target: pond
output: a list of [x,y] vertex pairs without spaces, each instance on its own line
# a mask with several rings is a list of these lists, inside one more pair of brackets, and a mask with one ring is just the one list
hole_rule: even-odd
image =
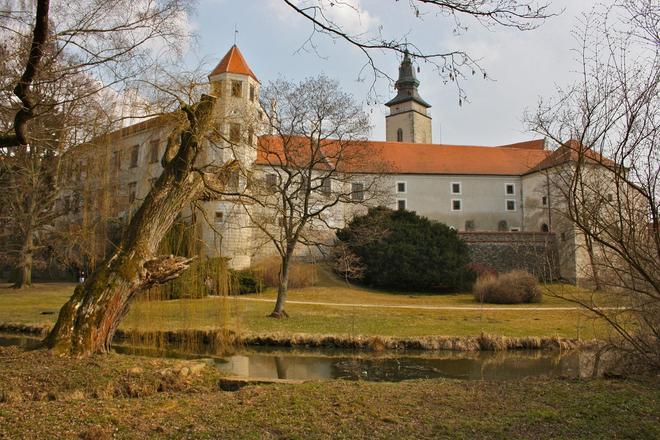
[[[396,351],[374,352],[339,349],[291,349],[262,347],[240,349],[234,354],[219,356],[205,349],[183,352],[174,347],[161,349],[123,345],[117,345],[113,348],[121,354],[186,359],[196,359],[210,364],[229,375],[265,379],[324,380],[335,379],[375,381],[398,381],[416,379],[447,378],[475,380],[515,380],[534,377],[566,377],[573,378],[592,376],[595,356],[591,352],[575,350],[566,352],[531,350],[496,352],[410,351]],[[39,341],[33,337],[3,334],[0,337],[0,345],[17,345],[31,349]]]

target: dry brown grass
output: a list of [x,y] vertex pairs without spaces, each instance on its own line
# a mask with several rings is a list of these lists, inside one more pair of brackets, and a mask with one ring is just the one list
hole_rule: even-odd
[[[288,288],[291,289],[303,288],[313,286],[317,283],[319,278],[316,264],[297,262],[292,262],[290,268],[289,275]],[[263,279],[265,285],[271,287],[277,287],[279,283],[279,276],[281,260],[277,257],[272,257],[260,261],[253,266],[253,271]]]
[[475,283],[473,287],[473,293],[477,301],[484,303],[501,304],[540,303],[542,299],[542,294],[536,278],[528,272],[520,270],[515,270],[499,276],[487,275],[480,277]]

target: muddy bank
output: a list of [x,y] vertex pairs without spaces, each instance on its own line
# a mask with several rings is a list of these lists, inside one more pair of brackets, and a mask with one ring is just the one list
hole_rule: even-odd
[[[270,333],[271,334],[236,333],[230,330],[188,330],[144,332],[135,330],[127,331],[119,329],[113,342],[158,347],[177,345],[191,349],[202,346],[220,351],[245,346],[262,346],[304,348],[342,348],[374,351],[391,350],[419,350],[480,351],[533,350],[569,350],[581,348],[590,348],[598,345],[598,341],[556,337],[513,337],[493,335],[483,333],[477,336],[442,336],[404,337],[332,335],[298,334]],[[0,332],[21,334],[42,337],[48,333],[48,327],[34,326],[18,324],[0,324]]]

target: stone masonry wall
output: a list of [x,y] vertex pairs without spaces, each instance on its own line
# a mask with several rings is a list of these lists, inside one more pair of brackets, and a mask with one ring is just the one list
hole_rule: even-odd
[[460,232],[459,235],[468,245],[473,263],[487,265],[494,268],[500,273],[518,269],[526,270],[543,280],[554,280],[559,278],[559,262],[557,242],[556,236],[552,233],[520,232]]

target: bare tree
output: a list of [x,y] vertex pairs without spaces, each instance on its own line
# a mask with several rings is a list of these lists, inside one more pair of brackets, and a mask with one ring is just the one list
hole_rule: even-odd
[[578,260],[581,252],[585,255],[582,273],[598,289],[617,292],[623,309],[600,309],[595,302],[571,298],[590,310],[608,323],[613,331],[612,343],[656,368],[660,367],[660,189],[658,182],[660,171],[659,120],[660,42],[658,35],[660,15],[653,1],[621,1],[608,8],[600,7],[582,21],[576,34],[581,45],[578,51],[581,68],[581,80],[573,86],[560,92],[556,101],[541,104],[537,113],[531,120],[532,129],[554,140],[560,147],[553,155],[561,164],[547,170],[556,195],[554,216],[562,218],[575,232]]
[[[337,19],[338,15],[348,14],[360,19],[362,12],[358,4],[352,1],[310,0],[302,2],[290,0],[283,0],[285,4],[297,14],[305,18],[311,25],[310,33],[300,50],[308,50],[318,53],[316,42],[318,35],[346,43],[359,49],[366,59],[362,71],[372,76],[373,83],[379,78],[390,78],[387,72],[380,67],[375,54],[386,52],[394,52],[402,55],[408,53],[414,60],[426,62],[435,67],[444,84],[453,83],[457,89],[459,106],[467,99],[467,94],[462,84],[464,80],[479,73],[485,80],[488,76],[484,66],[467,52],[459,49],[449,49],[442,51],[426,48],[423,41],[408,41],[407,34],[388,34],[382,26],[375,30],[350,31]],[[497,27],[512,28],[522,31],[535,29],[547,19],[555,15],[544,1],[493,0],[406,0],[409,14],[421,22],[429,18],[436,20],[440,17],[446,17],[455,34],[467,32],[471,21],[487,28]],[[340,9],[342,14],[335,14]]]
[[277,301],[271,316],[278,318],[288,316],[285,310],[290,266],[296,253],[301,247],[321,252],[333,243],[333,230],[342,227],[344,220],[356,206],[374,203],[384,195],[379,187],[386,164],[379,159],[377,149],[372,147],[365,141],[370,128],[368,117],[351,96],[341,91],[338,83],[322,76],[294,83],[282,79],[272,83],[262,91],[262,105],[273,134],[261,137],[257,149],[257,167],[249,176],[246,191],[237,195],[258,233],[254,241],[257,246],[265,244],[281,258]]

